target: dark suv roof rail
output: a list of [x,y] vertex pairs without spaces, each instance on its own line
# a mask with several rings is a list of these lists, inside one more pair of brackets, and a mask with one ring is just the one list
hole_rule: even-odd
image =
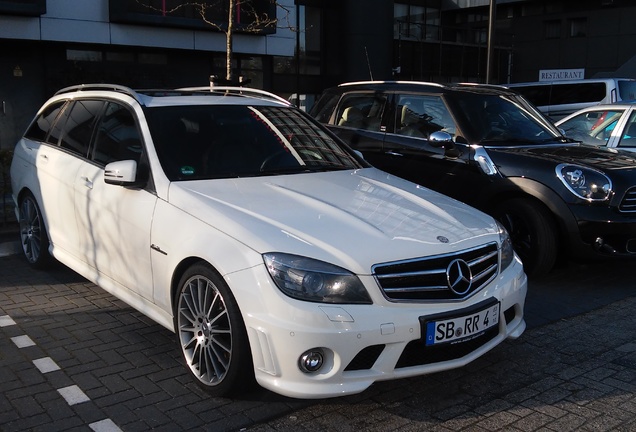
[[456,84],[457,86],[470,87],[490,88],[498,90],[511,90],[506,85],[496,84],[488,84],[469,82],[460,82]]
[[202,87],[189,87],[176,89],[179,91],[202,92],[218,93],[224,95],[230,94],[235,95],[241,95],[255,97],[272,100],[283,103],[287,105],[292,105],[289,101],[275,94],[264,90],[246,87],[234,86],[224,86],[212,85],[214,86]]
[[126,94],[134,98],[139,101],[140,100],[138,95],[135,91],[128,87],[120,85],[114,84],[106,84],[99,83],[95,84],[82,84],[70,86],[59,90],[54,94],[57,95],[73,92],[82,91],[93,91],[97,90],[106,91],[114,91]]
[[432,82],[416,81],[403,81],[399,80],[395,81],[389,80],[387,81],[364,81],[350,82],[339,84],[338,87],[343,87],[348,86],[370,84],[404,84],[413,85],[432,86],[436,86],[441,88],[446,87],[442,84]]

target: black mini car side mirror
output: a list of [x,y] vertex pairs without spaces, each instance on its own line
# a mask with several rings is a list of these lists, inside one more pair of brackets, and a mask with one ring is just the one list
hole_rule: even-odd
[[457,148],[454,143],[451,135],[446,132],[440,131],[436,131],[431,133],[428,140],[431,146],[438,148],[444,148],[445,152],[445,156],[451,158],[456,158],[460,156],[461,152]]

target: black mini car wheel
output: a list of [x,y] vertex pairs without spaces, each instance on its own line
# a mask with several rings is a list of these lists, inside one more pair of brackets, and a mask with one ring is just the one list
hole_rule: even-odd
[[544,275],[550,271],[555,264],[557,257],[557,238],[553,220],[549,212],[541,203],[532,201],[528,199],[516,198],[506,201],[498,206],[494,215],[506,228],[510,234],[514,249],[521,259],[524,265],[524,269],[528,276],[538,277]]

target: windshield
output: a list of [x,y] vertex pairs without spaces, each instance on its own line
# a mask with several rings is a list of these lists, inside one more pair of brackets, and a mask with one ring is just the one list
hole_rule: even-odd
[[363,166],[350,151],[342,146],[304,114],[293,108],[264,106],[202,105],[146,108],[146,116],[161,165],[170,180],[192,180],[286,174],[315,171],[355,169]]
[[520,96],[516,95],[462,92],[455,94],[455,103],[459,107],[459,111],[465,118],[463,130],[469,142],[487,145],[507,146],[511,145],[548,143],[557,141],[562,142],[563,138],[556,128],[535,108]]

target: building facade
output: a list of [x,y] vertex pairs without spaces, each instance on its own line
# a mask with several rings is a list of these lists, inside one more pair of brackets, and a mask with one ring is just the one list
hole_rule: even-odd
[[[443,82],[470,81],[498,84],[538,80],[541,70],[582,70],[586,78],[600,76],[623,76],[636,78],[636,10],[634,0],[276,0],[243,0],[235,11],[237,29],[233,32],[232,73],[250,78],[250,85],[293,98],[301,106],[310,107],[312,98],[328,87],[345,81],[398,79]],[[60,88],[79,83],[111,82],[138,88],[168,88],[207,85],[210,75],[226,76],[227,0],[199,0],[191,2],[206,5],[206,21],[195,7],[180,7],[181,0],[0,0],[0,149],[12,148],[42,102]],[[276,26],[263,24],[259,19],[277,16]]]

